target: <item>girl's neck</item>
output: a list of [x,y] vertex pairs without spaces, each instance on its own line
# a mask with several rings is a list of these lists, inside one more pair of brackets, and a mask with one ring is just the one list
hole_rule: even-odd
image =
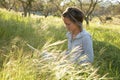
[[72,38],[75,39],[75,37],[83,30],[77,30],[73,32],[72,33]]

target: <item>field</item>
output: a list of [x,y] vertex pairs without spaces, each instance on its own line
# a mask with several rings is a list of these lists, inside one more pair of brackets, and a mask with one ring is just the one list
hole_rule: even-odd
[[[119,80],[120,78],[120,28],[119,24],[113,24],[112,22],[103,24],[97,23],[97,21],[93,21],[91,22],[89,27],[85,27],[91,34],[93,38],[94,46],[95,61],[94,62],[92,66],[83,67],[78,65],[67,62],[64,56],[64,53],[67,48],[66,35],[66,30],[63,23],[61,18],[50,16],[46,18],[42,17],[37,18],[31,18],[29,17],[25,18],[21,16],[15,12],[9,12],[5,10],[0,10],[0,80],[77,80],[81,79],[86,80],[98,80],[102,79],[111,80]],[[41,54],[45,52],[48,51],[58,56],[57,59],[47,59],[42,57]],[[62,63],[67,63],[65,64]]]

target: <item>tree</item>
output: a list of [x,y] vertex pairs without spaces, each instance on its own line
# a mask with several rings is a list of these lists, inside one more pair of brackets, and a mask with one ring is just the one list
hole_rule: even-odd
[[[53,13],[53,15],[57,15],[57,16],[60,16],[61,13],[63,12],[63,6],[60,5],[62,1],[61,0],[49,0],[49,4],[51,4],[51,8],[54,8],[52,9],[53,11],[52,13]],[[54,11],[55,10],[55,11]],[[54,12],[54,13],[53,12]]]
[[2,7],[10,11],[15,5],[15,0],[0,0],[0,3],[1,7]]
[[21,2],[23,9],[24,13],[23,14],[25,18],[27,16],[27,12],[28,13],[30,17],[30,13],[32,6],[32,2],[34,2],[34,0],[18,0]]
[[37,6],[35,5],[33,6],[36,6],[38,11],[40,11],[40,13],[42,13],[46,18],[48,15],[59,16],[60,16],[64,9],[63,10],[63,6],[60,5],[62,1],[60,0],[38,0],[38,2],[37,0],[35,4],[37,4]]
[[8,2],[5,1],[7,0],[0,0],[0,3],[1,7],[8,9],[8,4],[7,6]]
[[120,1],[117,2],[120,4]]
[[90,17],[93,12],[94,11],[97,4],[103,0],[84,0],[86,1],[80,0],[76,0],[78,1],[74,0],[75,4],[76,5],[84,12],[85,16],[85,20],[87,25],[89,25],[89,23]]

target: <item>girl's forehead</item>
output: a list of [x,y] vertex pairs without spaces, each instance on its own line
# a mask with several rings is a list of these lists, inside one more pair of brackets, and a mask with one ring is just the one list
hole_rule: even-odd
[[68,18],[65,17],[63,18],[64,22],[73,22]]

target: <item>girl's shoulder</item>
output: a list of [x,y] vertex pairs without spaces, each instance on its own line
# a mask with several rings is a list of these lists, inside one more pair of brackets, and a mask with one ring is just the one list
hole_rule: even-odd
[[[76,37],[76,39],[80,39],[86,37],[91,37],[90,33],[84,29],[83,31],[79,33]],[[71,32],[67,32],[66,35],[68,39],[72,39],[72,35]]]
[[78,39],[80,39],[86,37],[91,36],[90,33],[85,30],[83,30],[83,31],[79,33],[76,37]]
[[87,35],[90,36],[91,36],[89,32],[87,30],[83,30],[83,36],[86,36],[84,35],[88,36]]

